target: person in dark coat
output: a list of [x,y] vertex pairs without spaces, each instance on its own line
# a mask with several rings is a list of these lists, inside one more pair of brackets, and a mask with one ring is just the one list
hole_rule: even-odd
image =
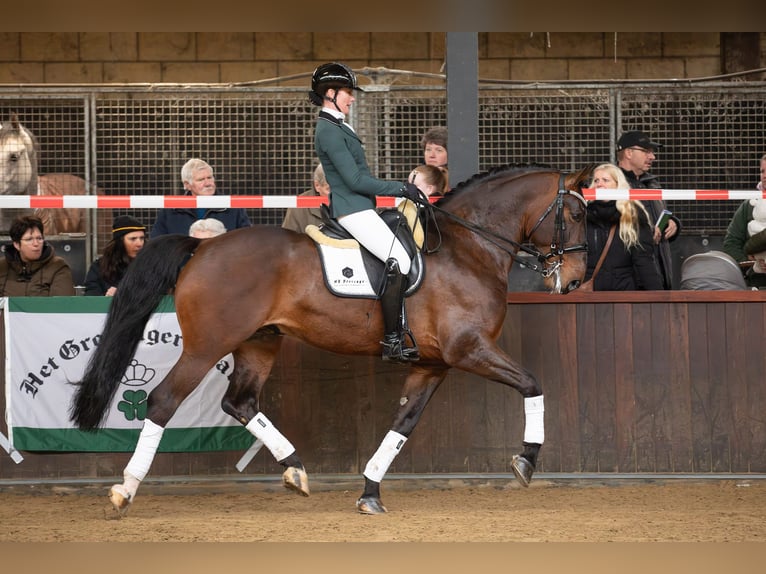
[[[613,238],[601,267],[595,278],[593,287],[595,291],[662,290],[663,284],[654,257],[653,233],[646,210],[641,202],[628,200],[608,201],[589,201],[587,208],[587,241],[588,249],[585,281],[589,280],[606,245],[611,226],[616,226]],[[628,184],[619,168],[612,164],[602,164],[594,169],[591,188],[615,188],[628,189]]]
[[[627,131],[617,141],[617,156],[618,164],[625,176],[629,189],[662,189],[657,177],[649,172],[656,157],[656,151],[663,146],[651,140],[648,135],[640,131]],[[663,200],[651,200],[642,202],[648,214],[650,223],[654,233],[654,252],[662,276],[664,289],[672,289],[673,283],[673,273],[671,253],[669,242],[677,239],[681,231],[681,222],[675,215],[671,216],[666,228],[662,231],[655,226],[656,222],[667,206]]]
[[75,292],[71,269],[64,259],[55,255],[54,247],[46,242],[44,236],[44,224],[40,218],[32,216],[18,216],[11,224],[9,231],[11,242],[4,247],[4,257],[0,259],[0,296],[73,296]]
[[407,344],[403,325],[405,324],[404,295],[407,285],[405,279],[412,263],[406,250],[376,211],[376,195],[403,197],[418,200],[421,193],[413,183],[381,180],[372,176],[361,141],[353,129],[345,120],[355,99],[354,90],[359,89],[354,72],[344,64],[332,62],[317,67],[313,73],[309,98],[314,105],[322,107],[316,124],[314,144],[317,155],[324,169],[327,181],[330,186],[330,209],[332,217],[377,258],[386,263],[387,281],[381,299],[385,332],[383,340],[383,360],[397,362],[419,361],[419,352],[413,340],[411,346]]
[[[199,208],[195,209],[181,208],[160,209],[156,220],[151,229],[151,238],[166,234],[188,234],[190,226],[197,220],[211,218],[219,220],[224,226],[228,230],[252,226],[245,208]],[[216,185],[212,167],[206,162],[200,159],[194,158],[186,162],[182,168],[181,173],[182,182],[187,195],[202,196],[216,195]]]
[[766,288],[766,230],[761,231],[752,235],[744,245],[744,250],[747,258],[755,262],[747,271],[745,277],[748,285],[760,289]]
[[[723,241],[722,251],[729,255],[740,264],[745,272],[745,278],[749,286],[761,289],[766,288],[766,270],[755,273],[749,263],[754,259],[745,250],[745,244],[756,234],[763,230],[766,225],[766,199],[760,198],[758,199],[744,200],[736,210],[728,225]],[[757,190],[762,192],[766,185],[766,153],[759,159],[760,169],[760,179],[757,185]]]
[[114,219],[112,229],[112,240],[106,245],[102,256],[93,261],[86,275],[85,282],[85,295],[92,296],[113,296],[122,278],[128,267],[145,244],[146,234],[146,227],[133,217],[126,215],[122,215]]

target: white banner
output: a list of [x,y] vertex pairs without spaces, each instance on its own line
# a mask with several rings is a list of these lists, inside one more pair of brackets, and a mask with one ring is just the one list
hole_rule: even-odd
[[[5,298],[6,369],[6,417],[11,447],[19,450],[40,451],[132,451],[144,420],[149,392],[162,381],[181,353],[182,340],[171,297],[167,297],[147,323],[142,340],[110,407],[102,429],[95,432],[78,431],[69,420],[69,409],[75,388],[71,383],[79,380],[99,340],[110,298],[86,297],[53,297],[49,298]],[[236,421],[222,411],[220,403],[228,382],[226,375],[231,372],[233,357],[229,355],[223,358],[179,408],[167,426],[159,451],[246,450],[253,442],[253,436]]]

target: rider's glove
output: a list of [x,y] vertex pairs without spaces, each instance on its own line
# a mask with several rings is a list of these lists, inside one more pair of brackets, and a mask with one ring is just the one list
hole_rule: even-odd
[[410,182],[406,182],[402,188],[402,196],[413,201],[417,203],[421,199],[422,193],[417,186]]

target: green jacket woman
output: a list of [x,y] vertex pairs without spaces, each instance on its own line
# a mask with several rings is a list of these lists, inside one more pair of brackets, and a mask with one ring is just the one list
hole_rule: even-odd
[[414,200],[419,199],[420,193],[414,184],[377,179],[371,175],[361,141],[351,126],[344,121],[355,99],[353,91],[359,89],[355,74],[344,64],[332,62],[317,67],[312,76],[312,84],[309,99],[314,105],[322,106],[315,129],[315,149],[330,188],[330,210],[332,215],[361,245],[386,264],[387,283],[381,297],[385,333],[382,343],[384,360],[398,362],[417,361],[420,355],[414,340],[409,334],[412,346],[405,343],[405,328],[404,293],[407,287],[405,279],[410,270],[411,260],[405,249],[376,211],[376,195],[407,197]]

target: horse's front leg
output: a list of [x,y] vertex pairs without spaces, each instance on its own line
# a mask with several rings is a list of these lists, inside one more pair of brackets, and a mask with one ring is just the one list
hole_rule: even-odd
[[222,409],[246,427],[248,431],[265,445],[280,465],[285,468],[282,477],[284,486],[304,496],[309,496],[310,492],[306,471],[292,444],[272,423],[260,410],[259,403],[260,394],[270,372],[282,340],[280,335],[268,332],[259,332],[251,339],[241,344],[234,352],[234,368],[229,378],[229,385],[222,401]]
[[411,367],[401,394],[399,407],[392,426],[374,455],[368,462],[364,470],[365,488],[356,505],[359,512],[365,514],[379,514],[387,512],[380,495],[380,484],[389,467],[414,429],[431,397],[447,374],[448,368],[424,368],[419,365]]
[[[523,451],[512,458],[511,467],[517,480],[526,488],[529,484],[536,467],[539,452],[544,441],[544,400],[541,386],[533,375],[510,359],[493,341],[478,339],[470,344],[466,344],[464,339],[459,348],[448,350],[446,355],[453,366],[514,388],[524,397],[525,425],[523,441]],[[463,352],[465,348],[472,349],[470,353]]]

